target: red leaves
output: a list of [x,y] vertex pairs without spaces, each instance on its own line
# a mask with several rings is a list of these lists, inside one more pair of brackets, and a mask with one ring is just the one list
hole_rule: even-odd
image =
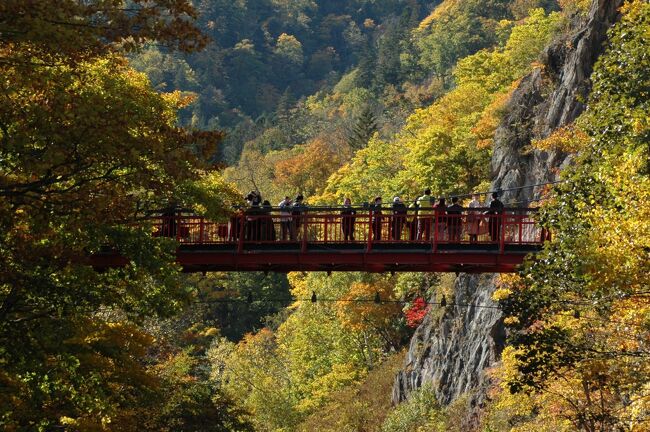
[[421,297],[417,297],[409,308],[405,310],[405,316],[407,321],[407,325],[412,328],[415,328],[420,325],[422,321],[428,312],[430,308],[425,299]]

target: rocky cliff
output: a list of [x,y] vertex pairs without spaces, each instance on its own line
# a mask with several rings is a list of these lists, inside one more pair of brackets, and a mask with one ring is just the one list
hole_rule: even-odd
[[[541,59],[544,67],[537,69],[522,80],[509,101],[504,118],[496,133],[492,161],[493,175],[492,190],[509,190],[501,197],[505,203],[527,203],[539,197],[544,189],[532,185],[558,180],[558,168],[570,160],[570,155],[554,152],[530,151],[530,141],[547,137],[553,131],[574,121],[585,109],[584,102],[591,86],[589,80],[595,61],[602,52],[608,28],[618,19],[618,9],[624,0],[595,0],[586,18],[576,17],[568,34],[545,49]],[[455,303],[469,306],[448,306],[443,314],[433,311],[425,319],[412,338],[403,369],[396,377],[393,392],[394,403],[408,398],[409,393],[427,383],[432,385],[441,403],[448,404],[462,396],[466,395],[472,406],[478,406],[483,402],[489,381],[485,370],[499,360],[506,336],[499,310],[491,299],[494,288],[494,275],[473,276],[460,274],[454,283]]]

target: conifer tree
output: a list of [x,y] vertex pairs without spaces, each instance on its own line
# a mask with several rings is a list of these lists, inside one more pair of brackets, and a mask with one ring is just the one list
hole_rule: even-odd
[[361,113],[353,126],[348,139],[348,144],[354,151],[365,147],[374,134],[378,129],[375,115],[370,105],[367,105]]

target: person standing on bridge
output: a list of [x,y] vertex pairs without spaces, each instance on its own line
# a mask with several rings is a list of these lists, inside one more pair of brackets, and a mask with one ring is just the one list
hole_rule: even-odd
[[489,230],[492,243],[493,242],[498,242],[500,239],[501,224],[501,220],[504,209],[504,205],[498,198],[498,193],[493,191],[492,195],[492,200],[490,204],[490,210],[488,211],[489,217]]
[[159,231],[161,236],[165,237],[176,238],[177,236],[177,209],[178,207],[176,203],[171,203],[167,208],[163,209],[161,215],[162,223],[161,227]]
[[393,200],[392,209],[392,213],[391,236],[392,240],[398,241],[401,240],[401,233],[406,220],[407,209],[405,205],[397,195]]
[[261,202],[261,195],[255,191],[251,191],[246,197],[246,200],[249,206],[245,211],[246,218],[245,219],[245,240],[252,241],[259,241],[261,237],[260,223],[261,210],[260,206]]
[[285,196],[284,198],[278,205],[280,213],[280,237],[281,241],[285,241],[289,238],[289,234],[291,230],[291,208],[292,202],[289,196]]
[[482,219],[478,211],[472,209],[480,208],[481,204],[479,200],[479,194],[475,192],[472,195],[472,200],[469,204],[469,209],[467,217],[467,221],[469,237],[470,243],[476,243],[478,239],[479,232],[481,220]]
[[228,241],[237,241],[242,233],[242,224],[244,224],[244,210],[240,207],[235,213],[230,216],[229,222],[229,226]]
[[291,215],[292,215],[290,237],[292,241],[297,241],[299,231],[301,227],[303,215],[306,210],[306,206],[303,202],[305,197],[301,194],[298,194],[295,198],[292,206],[292,210]]
[[354,237],[356,216],[356,210],[352,207],[350,198],[346,197],[343,204],[343,208],[340,213],[341,215],[341,227],[343,234],[345,242],[354,241]]
[[275,229],[273,219],[271,215],[273,209],[271,204],[268,200],[264,200],[260,208],[260,240],[265,241],[276,241]]
[[427,188],[422,196],[417,199],[419,208],[418,229],[418,239],[428,241],[431,237],[432,213],[432,209],[434,205],[434,199],[431,195],[431,190]]
[[381,210],[382,202],[382,198],[378,195],[374,200],[374,202],[371,208],[372,219],[371,223],[372,225],[373,239],[380,242],[382,233],[382,208]]
[[447,222],[450,242],[455,243],[460,243],[461,238],[462,226],[462,217],[463,209],[458,203],[458,197],[451,197],[452,205],[447,208],[448,221]]
[[417,198],[409,205],[408,209],[407,224],[409,231],[409,240],[414,242],[417,238],[418,232],[418,212],[419,206]]
[[434,210],[436,219],[437,233],[437,241],[443,241],[448,240],[447,236],[447,210],[446,201],[444,197],[440,197],[438,203],[435,205]]

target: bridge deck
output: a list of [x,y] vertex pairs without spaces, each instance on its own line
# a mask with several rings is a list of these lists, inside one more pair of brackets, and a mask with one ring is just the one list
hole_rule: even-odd
[[[311,210],[292,215],[272,208],[263,213],[259,208],[232,216],[228,223],[213,222],[201,217],[177,215],[149,218],[143,222],[154,236],[175,238],[178,242],[177,260],[186,272],[229,271],[364,271],[369,272],[404,271],[453,272],[513,272],[523,261],[526,255],[538,251],[548,236],[532,219],[535,209],[505,209],[501,214],[487,214],[488,209],[465,209],[461,214],[448,214],[431,210],[417,213],[397,214],[385,209],[381,213],[371,209],[357,209],[355,215],[345,215],[331,209],[324,211]],[[92,263],[97,269],[126,265],[129,259],[113,252],[92,256]]]

